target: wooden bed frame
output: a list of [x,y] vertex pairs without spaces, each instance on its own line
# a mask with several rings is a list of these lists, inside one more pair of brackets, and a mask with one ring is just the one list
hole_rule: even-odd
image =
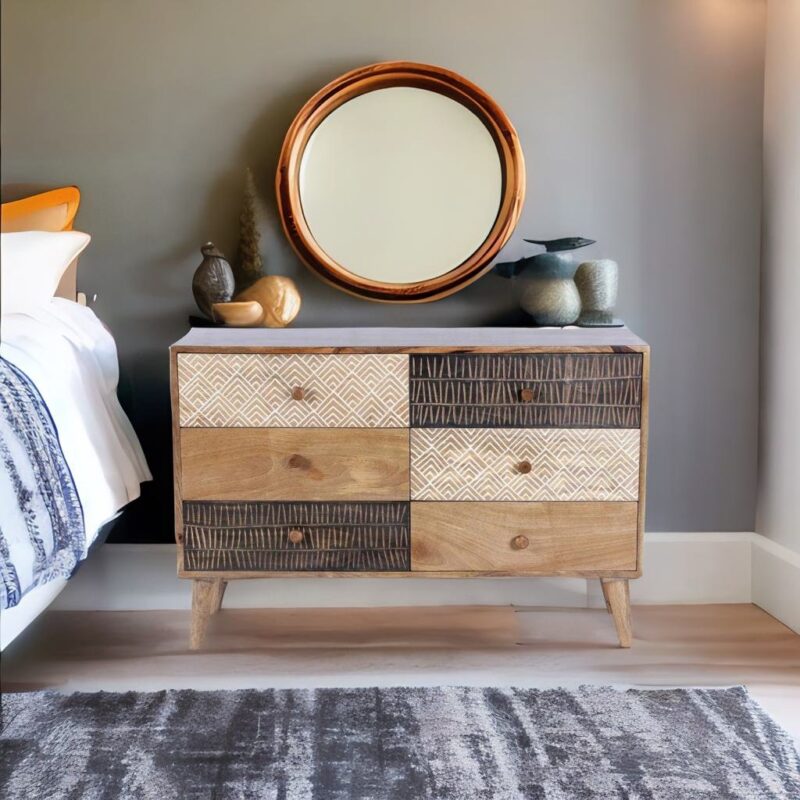
[[[35,230],[53,232],[72,230],[74,221],[80,202],[80,192],[77,186],[67,186],[2,203],[0,210],[0,230],[4,233],[19,232]],[[55,296],[64,298],[85,304],[85,298],[77,292],[77,259],[69,265],[56,290]]]

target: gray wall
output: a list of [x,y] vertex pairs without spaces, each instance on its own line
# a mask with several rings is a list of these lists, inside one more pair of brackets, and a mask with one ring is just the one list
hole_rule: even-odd
[[[279,143],[294,113],[314,90],[343,71],[376,60],[403,58],[440,64],[463,73],[495,96],[517,126],[526,156],[529,192],[520,227],[502,257],[522,255],[521,238],[581,234],[599,242],[581,255],[615,257],[621,264],[620,314],[653,345],[651,452],[648,501],[649,530],[753,530],[757,411],[757,310],[762,117],[764,6],[759,0],[406,0],[402,2],[285,0],[5,0],[2,4],[2,181],[79,184],[84,194],[78,225],[94,236],[79,268],[81,289],[100,294],[96,309],[117,336],[122,367],[121,396],[144,443],[158,481],[130,516],[123,537],[166,541],[171,535],[167,346],[185,331],[192,302],[189,287],[200,244],[210,238],[231,255],[235,250],[243,168],[251,164],[271,214],[274,210],[272,183]],[[490,276],[450,299],[426,306],[392,307],[352,299],[325,286],[301,268],[272,222],[266,222],[263,243],[268,269],[296,277],[305,299],[297,325],[505,325],[516,318],[508,284]]]
[[800,357],[798,353],[797,317],[800,306],[800,271],[797,266],[800,248],[800,65],[800,4],[794,0],[770,0],[768,16],[764,124],[764,232],[762,270],[761,354],[762,358],[760,459],[757,531],[800,553],[800,523],[797,511],[800,480]]

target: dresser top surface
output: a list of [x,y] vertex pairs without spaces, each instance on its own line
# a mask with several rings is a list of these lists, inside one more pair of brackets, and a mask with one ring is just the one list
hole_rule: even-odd
[[288,328],[278,329],[256,328],[193,328],[172,346],[178,350],[198,348],[223,349],[278,348],[294,349],[305,348],[361,348],[366,349],[389,348],[449,348],[570,349],[574,348],[643,349],[648,345],[626,327],[610,328],[527,328],[495,327],[455,328]]

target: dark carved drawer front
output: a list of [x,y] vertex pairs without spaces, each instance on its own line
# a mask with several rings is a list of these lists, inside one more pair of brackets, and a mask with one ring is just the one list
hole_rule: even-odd
[[411,426],[428,428],[471,427],[524,428],[529,427],[580,428],[639,428],[641,416],[642,372],[642,355],[637,353],[615,354],[471,354],[413,355],[410,360]]
[[184,522],[184,569],[188,571],[217,572],[284,571],[405,571],[410,570],[409,504],[404,502],[239,502],[190,501],[183,504]]

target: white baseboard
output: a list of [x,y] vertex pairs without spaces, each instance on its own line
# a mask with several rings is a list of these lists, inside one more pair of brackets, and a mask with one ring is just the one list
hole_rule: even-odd
[[[603,603],[598,581],[573,578],[497,579],[331,579],[290,578],[233,582],[227,590],[226,607],[264,607],[379,606],[465,604],[510,604],[524,606],[599,607]],[[770,613],[791,615],[791,597],[777,591],[777,570],[791,568],[774,548],[779,547],[754,533],[653,533],[645,535],[644,576],[631,584],[634,604],[760,602]],[[190,607],[190,582],[175,579],[175,545],[117,545],[104,545],[91,555],[53,605],[60,610],[89,610],[185,609]],[[754,553],[760,571],[758,581],[751,581]],[[756,586],[758,598],[754,597],[752,586]],[[762,540],[768,545],[753,547]]]

